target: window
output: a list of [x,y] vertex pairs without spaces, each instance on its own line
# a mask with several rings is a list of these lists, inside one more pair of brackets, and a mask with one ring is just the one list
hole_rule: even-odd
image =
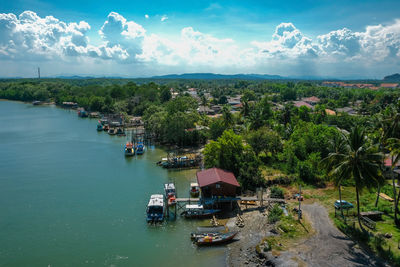
[[221,187],[220,184],[216,184],[216,187],[217,189]]

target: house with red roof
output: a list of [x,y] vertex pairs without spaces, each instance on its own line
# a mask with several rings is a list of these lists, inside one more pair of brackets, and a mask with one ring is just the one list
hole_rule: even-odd
[[380,86],[380,87],[385,88],[396,88],[400,85],[397,83],[382,83]]
[[234,197],[237,195],[240,185],[237,180],[234,174],[231,172],[217,168],[210,168],[212,169],[207,169],[196,173],[198,183],[201,190],[202,198],[223,197]]
[[310,109],[314,109],[314,107],[310,104],[306,102],[302,101],[294,101],[294,106],[300,108],[301,106],[305,106],[309,108]]
[[301,100],[312,105],[318,104],[317,103],[321,100],[317,97],[315,96],[311,96],[313,97],[304,98]]

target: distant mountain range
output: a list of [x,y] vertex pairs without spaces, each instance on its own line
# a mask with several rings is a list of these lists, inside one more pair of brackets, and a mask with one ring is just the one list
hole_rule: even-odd
[[397,74],[394,74],[384,77],[383,81],[388,82],[400,82],[400,75],[399,73],[395,73]]
[[186,73],[184,74],[174,74],[150,77],[150,78],[155,79],[195,79],[212,80],[231,79],[254,80],[273,80],[290,79],[279,75],[257,74],[237,74],[229,75],[209,73]]

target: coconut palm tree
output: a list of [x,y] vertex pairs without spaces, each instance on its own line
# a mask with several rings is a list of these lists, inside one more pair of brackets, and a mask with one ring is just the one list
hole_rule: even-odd
[[361,224],[360,215],[360,204],[359,195],[363,188],[372,188],[382,183],[383,177],[381,174],[382,154],[376,151],[378,151],[376,146],[369,143],[363,128],[356,126],[351,131],[349,135],[342,134],[344,140],[343,151],[331,153],[328,156],[326,160],[331,163],[332,170],[329,173],[330,176],[334,177],[339,183],[346,179],[353,179],[355,184],[357,205],[357,211],[358,221],[361,229],[364,230]]
[[[330,173],[339,162],[335,161],[338,159],[335,155],[341,154],[346,152],[345,142],[345,138],[346,138],[342,132],[340,132],[333,136],[329,143],[329,148],[330,154],[324,159],[321,162],[322,167],[324,168]],[[342,218],[344,218],[344,216],[342,208],[342,203],[341,186],[344,177],[333,176],[332,178],[335,186],[338,188],[339,197],[340,205],[340,210]]]

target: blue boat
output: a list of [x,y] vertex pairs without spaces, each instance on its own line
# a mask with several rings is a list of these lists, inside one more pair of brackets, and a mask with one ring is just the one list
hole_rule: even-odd
[[97,123],[97,131],[103,131],[103,126],[100,122],[98,125]]
[[88,112],[86,111],[82,108],[83,109],[79,109],[78,112],[78,116],[82,118],[87,117],[88,117]]
[[163,195],[159,194],[154,194],[156,195],[151,195],[147,208],[146,213],[147,213],[147,217],[146,219],[148,223],[153,223],[162,222],[164,219],[164,206]]
[[144,146],[143,142],[138,142],[136,146],[136,153],[137,155],[141,155],[143,154],[145,150],[145,146]]

